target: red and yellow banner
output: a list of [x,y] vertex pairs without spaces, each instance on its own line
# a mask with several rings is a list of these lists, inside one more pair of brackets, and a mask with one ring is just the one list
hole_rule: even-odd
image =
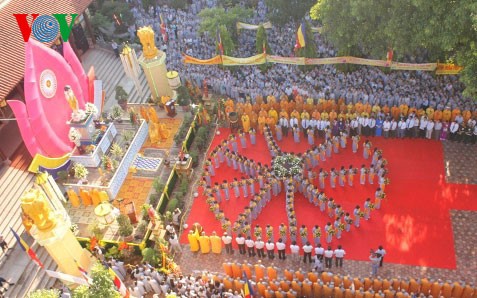
[[184,54],[183,56],[184,58],[184,63],[187,64],[207,65],[211,65],[222,64],[222,61],[220,56],[218,56],[218,55],[212,58],[208,59],[198,59]]
[[264,53],[250,57],[244,58],[237,58],[223,55],[222,58],[223,65],[233,66],[240,65],[253,65],[264,64],[266,61],[266,56],[268,56]]
[[284,57],[271,55],[267,55],[267,62],[284,64],[299,65],[305,65],[305,58],[303,57]]
[[422,64],[406,63],[392,62],[391,67],[391,69],[396,70],[416,70],[429,71],[433,71],[436,69],[437,63],[424,63]]
[[449,63],[437,63],[436,74],[441,75],[449,75],[461,73],[459,72],[462,71],[463,68],[464,67]]

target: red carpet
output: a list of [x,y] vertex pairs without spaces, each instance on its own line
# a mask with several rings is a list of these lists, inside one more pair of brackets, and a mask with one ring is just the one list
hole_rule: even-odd
[[[386,262],[433,267],[454,269],[456,265],[453,237],[449,209],[477,210],[477,185],[469,185],[447,184],[445,180],[442,145],[439,141],[419,140],[401,140],[377,138],[370,138],[374,146],[383,150],[383,155],[388,161],[389,176],[391,183],[386,187],[387,198],[383,201],[381,209],[372,211],[370,221],[362,220],[359,228],[352,227],[349,233],[344,232],[340,241],[334,238],[332,244],[333,249],[340,243],[346,251],[346,258],[356,260],[367,260],[370,249],[382,244],[387,251]],[[332,190],[327,179],[325,193],[343,206],[344,210],[351,213],[357,204],[363,206],[365,199],[369,197],[373,200],[377,185],[359,185],[359,176],[356,176],[354,187],[344,186]],[[295,207],[299,227],[303,224],[307,225],[310,242],[312,242],[311,229],[317,223],[322,230],[330,218],[297,192],[295,196]],[[288,225],[285,209],[285,199],[283,192],[277,197],[273,197],[252,226],[259,224],[264,229],[267,224],[274,226],[275,238],[278,239],[278,227],[282,222]],[[204,198],[200,195],[195,201],[188,219],[189,226],[196,222],[200,223],[208,235],[214,230],[222,234],[220,222],[215,220],[213,213],[209,210]],[[369,166],[370,159],[365,161],[362,156],[362,138],[358,153],[352,154],[349,141],[347,147],[320,164],[327,172],[333,167],[349,166],[360,167],[363,163]],[[239,153],[263,164],[270,164],[270,157],[263,136],[257,135],[257,145],[252,147],[248,141],[246,149],[239,149]],[[235,199],[231,190],[231,201],[222,201],[221,206],[227,216],[233,223],[249,202],[250,197]],[[294,143],[292,137],[277,143],[286,152],[302,152],[310,147],[304,138],[300,144]],[[231,180],[235,177],[240,179],[241,173],[223,163],[213,181]],[[229,129],[222,129],[220,135],[214,138],[211,148],[213,148],[229,135]],[[182,243],[187,243],[187,236],[184,232],[181,239]],[[321,237],[322,245],[326,245],[323,232]],[[314,143],[322,142],[321,138]]]

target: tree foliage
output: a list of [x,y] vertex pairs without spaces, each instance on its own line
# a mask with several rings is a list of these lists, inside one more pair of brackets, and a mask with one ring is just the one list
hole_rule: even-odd
[[320,0],[310,9],[310,17],[322,21],[323,33],[338,49],[339,54],[366,56],[379,59],[384,59],[388,48],[394,49],[396,59],[401,59],[405,56],[418,56],[425,53],[430,61],[439,61],[444,62],[450,59],[467,68],[461,73],[461,79],[468,87],[464,94],[475,96],[477,59],[476,55],[477,27],[477,2],[473,0],[463,0],[459,1],[447,0],[405,0],[397,1],[363,0],[359,1],[347,0]]
[[[226,25],[220,25],[219,28],[220,36],[222,43],[223,47],[224,55],[232,55],[233,52],[235,48],[235,44],[229,32],[225,26]],[[217,51],[219,54],[218,43],[217,45]]]
[[201,20],[199,28],[200,33],[208,32],[210,36],[214,36],[218,27],[220,26],[224,26],[231,36],[234,41],[238,40],[237,39],[237,34],[236,23],[239,21],[243,21],[248,18],[252,16],[252,10],[238,6],[233,6],[233,7],[225,9],[222,7],[204,9],[198,14]]
[[58,298],[60,294],[59,290],[57,289],[51,289],[49,290],[43,289],[39,290],[37,290],[29,294],[29,297],[32,298]]
[[291,20],[296,22],[302,19],[308,12],[316,0],[265,0],[266,4],[268,8],[268,17],[273,24],[277,24],[282,25],[286,23]]
[[102,264],[98,263],[93,268],[91,273],[92,283],[89,288],[81,286],[75,289],[73,293],[73,298],[94,298],[98,297],[105,298],[120,298],[121,296],[119,292],[115,288],[112,277],[109,272]]
[[267,36],[266,30],[263,25],[260,25],[258,29],[257,28],[256,39],[256,50],[257,54],[259,54],[263,53],[263,46],[265,45],[267,55],[268,54],[272,54],[268,41]]

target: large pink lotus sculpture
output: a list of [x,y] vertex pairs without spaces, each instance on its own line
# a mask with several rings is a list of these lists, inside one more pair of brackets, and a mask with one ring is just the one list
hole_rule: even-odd
[[18,100],[9,100],[8,102],[16,116],[21,133],[26,146],[32,156],[39,154],[49,157],[60,157],[72,151],[74,145],[68,138],[69,127],[67,123],[71,118],[72,110],[65,98],[64,89],[69,84],[77,99],[79,108],[84,109],[85,103],[91,101],[87,77],[82,66],[68,42],[63,43],[64,56],[31,38],[25,45],[25,73],[24,77],[25,103]]

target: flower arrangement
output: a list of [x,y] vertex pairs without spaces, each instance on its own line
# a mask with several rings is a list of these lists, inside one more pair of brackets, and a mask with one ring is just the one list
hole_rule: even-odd
[[80,142],[81,136],[82,136],[79,130],[73,127],[71,127],[68,134],[68,137],[71,142],[75,144],[75,146],[79,147],[81,143]]
[[382,199],[385,199],[386,198],[386,194],[387,193],[383,192],[378,196]]
[[219,221],[224,218],[224,214],[221,212],[217,213],[215,216],[216,220],[220,220]]
[[313,236],[317,238],[321,237],[321,230],[320,229],[316,229],[313,234]]
[[98,111],[97,107],[93,104],[88,102],[88,103],[85,104],[85,114],[89,115],[90,114],[94,115],[92,116],[97,116],[98,112]]
[[375,206],[372,202],[371,204],[370,202],[369,207],[370,210],[374,210],[375,208]]
[[74,110],[71,116],[72,122],[79,123],[83,121],[84,121],[87,116],[86,112],[85,111],[81,109],[76,109],[78,110]]
[[257,238],[262,236],[262,231],[258,229],[257,228],[254,232],[255,237]]
[[339,230],[342,231],[346,228],[345,227],[344,223],[340,223],[338,227]]
[[78,179],[85,179],[89,173],[89,172],[85,166],[83,164],[79,163],[75,163],[73,166],[74,173],[74,177]]
[[236,222],[235,222],[233,228],[233,230],[236,234],[240,229],[241,227],[240,223]]
[[222,228],[225,232],[226,231],[230,228],[230,223],[225,223],[223,225],[222,223]]
[[114,170],[115,167],[114,166],[113,160],[108,156],[107,155],[103,155],[101,159],[102,161],[102,168],[106,170],[110,170],[110,171]]
[[302,160],[298,157],[293,154],[288,153],[283,155],[278,156],[273,159],[272,170],[276,178],[282,179],[288,177],[292,177],[302,173]]
[[384,184],[386,185],[390,184],[390,179],[389,178],[385,178],[384,180]]

